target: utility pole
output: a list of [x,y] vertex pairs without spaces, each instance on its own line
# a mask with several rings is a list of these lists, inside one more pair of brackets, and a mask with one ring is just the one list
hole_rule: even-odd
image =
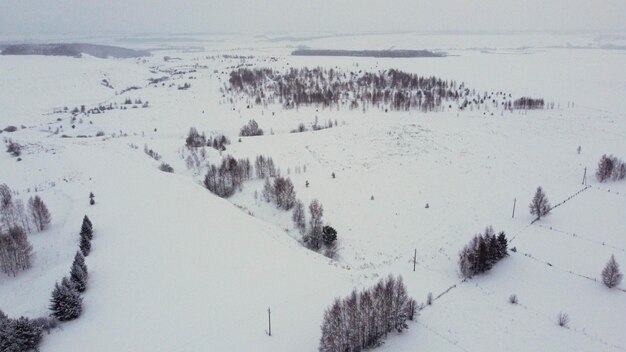
[[415,272],[416,266],[416,250],[415,248],[414,256],[413,265],[414,263],[413,267],[413,271]]
[[512,218],[514,218],[515,210],[516,202],[516,198],[514,198],[514,201],[512,214]]
[[584,173],[582,183],[582,185],[585,185],[586,177],[586,173],[587,169],[585,166]]
[[270,337],[272,335],[271,330],[271,311],[269,307],[268,308],[268,324],[269,328],[268,332],[267,332]]

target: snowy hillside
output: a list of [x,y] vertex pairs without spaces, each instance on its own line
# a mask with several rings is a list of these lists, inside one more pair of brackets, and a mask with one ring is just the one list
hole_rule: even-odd
[[[0,184],[7,184],[22,201],[39,194],[53,217],[48,229],[27,235],[33,249],[32,267],[13,276],[0,274],[0,309],[13,318],[50,316],[50,293],[68,272],[78,248],[81,222],[85,214],[93,221],[94,236],[86,262],[90,273],[81,316],[44,334],[40,351],[317,351],[324,312],[334,299],[371,286],[390,274],[402,276],[409,295],[424,304],[430,292],[434,299],[402,333],[393,332],[376,351],[621,351],[626,349],[626,281],[610,289],[602,284],[601,271],[611,256],[626,270],[626,181],[599,182],[594,174],[603,153],[626,159],[626,51],[582,47],[595,40],[587,35],[434,36],[379,34],[305,39],[237,36],[194,36],[188,41],[133,41],[141,49],[160,48],[141,60],[0,55],[0,128],[15,126],[17,131],[0,133],[1,139],[22,145],[20,157],[0,152]],[[461,110],[453,101],[431,111],[395,111],[373,106],[351,109],[343,105],[286,107],[280,103],[263,104],[228,89],[231,70],[242,68],[266,68],[282,72],[303,67],[358,73],[393,69],[463,83],[484,97],[503,91],[515,98],[530,96],[555,104],[553,108],[530,110],[505,109],[488,101]],[[305,208],[316,198],[324,207],[323,222],[337,230],[337,254],[333,259],[306,248],[289,212],[262,200],[263,179],[246,180],[229,199],[213,195],[203,184],[209,165],[218,165],[226,155],[253,160],[260,154],[271,157],[283,176],[289,178]],[[465,280],[459,275],[458,252],[489,225],[508,236],[510,254],[485,273]],[[312,57],[289,55],[298,44],[315,49],[405,49],[446,50],[447,57],[423,58]],[[184,141],[191,126],[210,137],[225,135],[230,141],[222,152],[207,146],[192,152]],[[553,207],[549,215],[535,222],[527,207],[540,185]],[[253,118],[265,132],[262,136],[239,136],[240,129]],[[571,318],[566,328],[556,324],[560,311]],[[272,336],[267,335],[267,308],[271,308]],[[173,173],[159,171],[162,162],[171,165]],[[329,122],[333,127],[316,130],[312,126]],[[289,133],[301,124],[307,128],[303,133]],[[89,192],[95,194],[95,205],[89,205]],[[514,293],[520,302],[508,303]]]

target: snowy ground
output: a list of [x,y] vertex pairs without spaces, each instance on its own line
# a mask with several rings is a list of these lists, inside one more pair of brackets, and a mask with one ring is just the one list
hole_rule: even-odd
[[[353,287],[366,287],[390,273],[403,275],[411,295],[423,302],[428,292],[440,297],[402,335],[389,337],[381,351],[497,351],[505,348],[512,351],[617,351],[626,349],[626,285],[609,290],[596,280],[611,254],[626,269],[626,182],[598,184],[592,176],[600,156],[609,152],[626,159],[626,51],[597,49],[598,38],[580,35],[421,36],[405,34],[312,39],[303,44],[316,48],[387,48],[445,49],[451,56],[445,58],[397,59],[288,57],[294,42],[220,36],[206,39],[204,52],[189,52],[169,47],[144,60],[0,56],[0,127],[25,125],[16,132],[0,134],[26,146],[21,161],[0,153],[0,180],[19,192],[24,200],[36,192],[46,201],[54,219],[50,230],[29,236],[36,253],[34,267],[15,278],[0,277],[0,308],[11,316],[47,316],[48,299],[54,283],[69,271],[83,215],[91,217],[95,230],[92,254],[87,259],[90,275],[83,316],[46,336],[40,350],[137,351],[253,350],[262,351],[316,351],[322,314],[335,296],[346,296]],[[233,106],[219,93],[231,68],[243,63],[279,68],[321,65],[356,70],[398,69],[465,82],[471,88],[540,96],[559,105],[559,109],[522,113],[449,110],[436,113],[391,113],[314,109],[284,110],[279,106],[245,108],[245,101]],[[228,201],[215,197],[200,185],[202,176],[187,169],[181,155],[186,133],[191,125],[210,134],[223,133],[232,140],[225,153],[239,157],[272,156],[285,175],[288,171],[304,204],[318,198],[325,207],[324,219],[339,231],[339,258],[333,261],[301,247],[288,214],[254,198],[263,182],[250,181]],[[487,225],[506,232],[517,250],[487,274],[462,283],[455,264],[460,248]],[[121,103],[126,98],[148,100],[151,107],[111,111],[72,122],[69,113],[51,113],[56,107]],[[553,205],[569,200],[534,225],[526,207],[537,186],[542,185]],[[321,121],[338,120],[339,127],[319,131],[289,134],[301,122],[312,124],[316,116]],[[146,79],[161,77],[168,68],[188,69],[197,64],[196,70],[153,88]],[[253,117],[269,135],[236,139],[239,128]],[[143,153],[144,144],[158,152],[175,170],[174,175],[158,171],[159,163]],[[555,317],[561,310],[571,317],[570,329],[558,328]],[[265,336],[267,306],[272,308],[273,337]],[[211,57],[224,54],[256,56],[250,59]],[[208,160],[219,162],[219,152],[208,148]],[[508,295],[518,294],[520,305],[509,305]],[[96,194],[96,206],[88,206],[88,192]],[[95,134],[101,130],[103,137],[61,138]],[[566,48],[567,43],[582,47],[592,43],[592,49]],[[412,256],[417,248],[417,269],[413,273]],[[518,200],[515,218],[511,218],[514,197]],[[176,86],[191,82],[190,90],[178,90]],[[587,185],[581,185],[585,166],[588,170]],[[306,173],[295,174],[295,167],[306,166]],[[134,85],[142,89],[115,94]],[[163,55],[182,58],[165,63]],[[115,88],[100,84],[105,77]]]

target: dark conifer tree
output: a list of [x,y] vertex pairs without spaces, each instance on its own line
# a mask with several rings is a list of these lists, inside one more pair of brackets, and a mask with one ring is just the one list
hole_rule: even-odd
[[80,316],[82,312],[82,299],[72,283],[67,277],[64,277],[60,285],[56,282],[52,295],[50,308],[52,312],[52,316],[56,318],[60,321],[65,321],[72,320]]
[[[86,290],[87,282],[87,278],[88,276],[86,271],[80,263],[75,261],[71,268],[70,273],[70,278],[72,283],[77,291],[82,293]],[[84,266],[84,261],[83,264]]]
[[89,255],[91,250],[91,242],[85,237],[81,236],[80,239],[79,247],[82,253],[85,257]]

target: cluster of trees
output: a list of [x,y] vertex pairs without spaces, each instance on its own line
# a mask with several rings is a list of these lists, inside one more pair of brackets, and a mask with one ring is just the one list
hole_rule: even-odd
[[158,161],[161,159],[161,155],[159,153],[152,149],[147,146],[147,144],[144,144],[144,153],[153,159],[157,161]]
[[303,236],[303,242],[306,247],[314,251],[318,251],[323,250],[323,254],[330,258],[334,258],[337,250],[337,231],[332,227],[328,225],[324,225],[323,216],[324,209],[322,204],[315,198],[309,205],[309,221],[307,226],[305,209],[303,203],[299,200],[296,201],[293,208],[292,219],[296,228]]
[[218,135],[214,137],[206,137],[205,133],[200,134],[195,127],[191,127],[186,138],[186,146],[191,149],[192,148],[198,148],[206,146],[211,147],[217,150],[223,151],[226,149],[226,145],[230,144],[230,140],[226,136],[222,135]]
[[44,318],[31,319],[22,316],[16,319],[9,318],[4,312],[0,310],[0,352],[17,352],[38,350],[36,349],[42,339],[43,332],[48,331],[56,326],[56,320]]
[[257,122],[253,119],[252,119],[245,125],[240,129],[240,131],[239,135],[242,136],[260,136],[264,134],[263,130],[259,127]]
[[279,177],[274,178],[274,180],[271,184],[269,178],[266,178],[262,194],[263,199],[267,202],[274,202],[279,209],[288,210],[292,209],[296,202],[296,193],[292,181],[288,178]]
[[356,290],[342,300],[337,298],[331,306],[325,311],[321,329],[322,335],[320,339],[319,352],[355,352],[380,345],[390,332],[395,331],[401,332],[408,327],[407,320],[415,320],[417,308],[416,301],[408,295],[402,277],[395,278],[391,275],[386,279],[381,279],[374,287],[357,292]]
[[0,270],[5,274],[14,276],[20,271],[25,270],[31,267],[31,261],[33,249],[31,244],[29,243],[26,232],[21,226],[14,226],[9,228],[6,232],[0,230]]
[[[76,254],[69,275],[63,278],[60,283],[56,283],[51,296],[50,305],[51,314],[49,319],[44,317],[33,319],[22,317],[15,319],[10,318],[0,310],[0,352],[10,352],[37,351],[44,331],[48,332],[57,326],[59,321],[68,321],[78,318],[82,312],[82,300],[81,293],[86,290],[88,274],[82,247]],[[81,238],[93,238],[93,229],[91,221],[85,215],[81,229]]]
[[471,241],[463,248],[459,254],[459,259],[458,264],[461,275],[465,278],[470,278],[477,274],[483,273],[489,270],[501,259],[508,255],[507,249],[508,241],[504,232],[501,232],[496,236],[492,227],[490,226],[485,229],[484,233],[475,235]]
[[43,231],[48,227],[51,221],[51,217],[46,205],[39,196],[31,197],[28,202],[28,209],[25,208],[21,199],[13,199],[13,192],[5,183],[0,186],[0,271],[8,275],[15,276],[20,271],[30,268],[33,251],[32,245],[28,241],[27,233],[31,232],[33,228],[37,231]]
[[543,109],[545,105],[544,99],[537,99],[529,97],[523,97],[516,99],[513,103],[513,108],[516,109],[528,110],[529,109]]
[[20,227],[27,232],[31,232],[33,226],[36,231],[43,231],[48,227],[51,221],[51,215],[42,199],[38,195],[29,198],[26,209],[21,199],[14,199],[12,190],[5,184],[0,184],[0,230],[7,230],[13,227]]
[[255,169],[257,178],[261,178],[276,177],[279,173],[276,167],[272,158],[261,155],[257,155],[255,162]]
[[213,165],[208,165],[208,169],[204,179],[204,183],[205,187],[215,194],[223,198],[227,198],[234,194],[237,189],[240,188],[243,181],[251,179],[253,170],[249,159],[236,159],[229,155],[225,156],[219,166]]
[[394,69],[375,72],[349,72],[317,67],[312,69],[306,68],[299,69],[293,68],[283,73],[268,68],[238,68],[230,73],[229,84],[223,92],[242,94],[262,105],[279,103],[288,108],[311,105],[326,107],[345,105],[352,109],[361,107],[365,108],[369,106],[394,110],[412,110],[431,111],[441,109],[445,102],[456,102],[460,106],[464,100],[467,106],[471,101],[486,102],[485,98],[475,91],[465,88],[463,83],[459,85],[454,81],[448,81],[435,77],[424,77]]
[[608,180],[623,180],[626,176],[626,164],[620,159],[612,155],[608,156],[605,154],[600,159],[596,173],[596,177],[599,182],[604,182]]

